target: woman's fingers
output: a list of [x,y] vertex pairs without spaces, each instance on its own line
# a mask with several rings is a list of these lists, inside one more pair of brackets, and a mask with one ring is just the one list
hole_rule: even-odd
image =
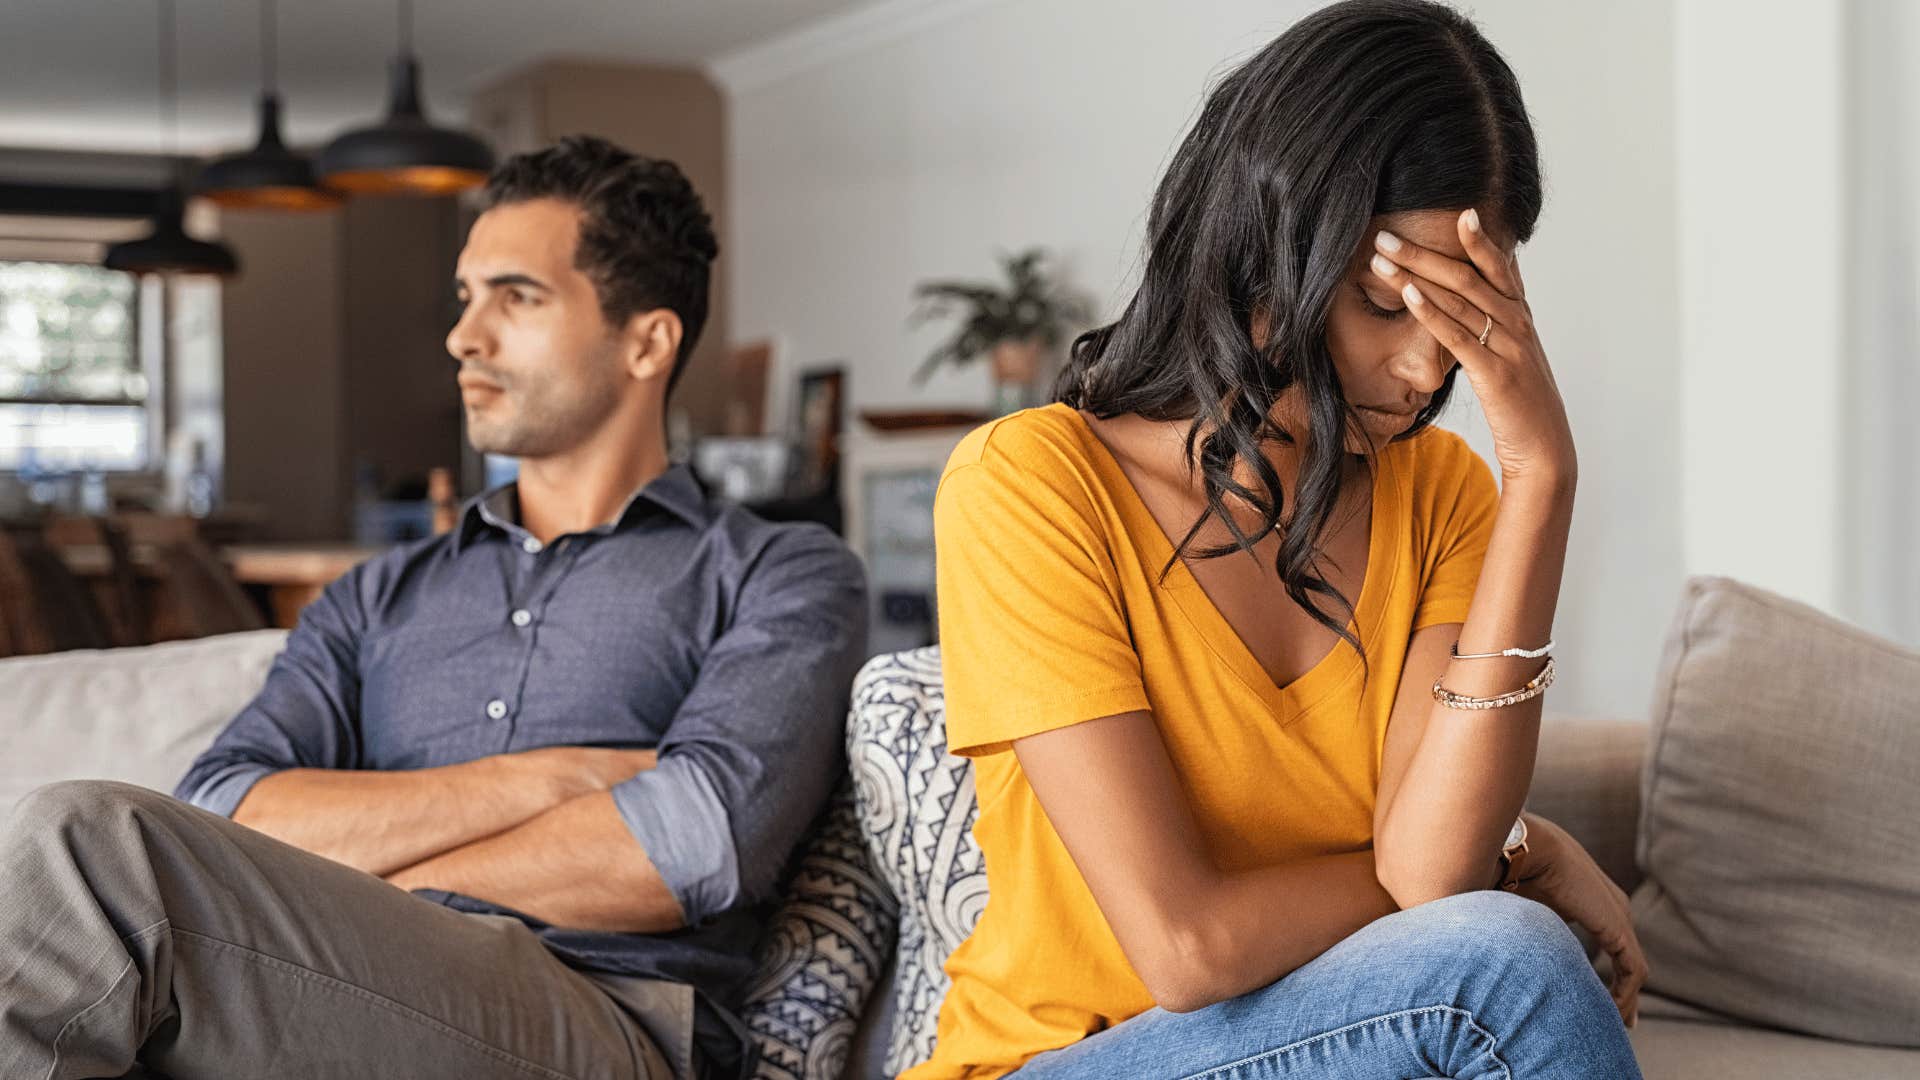
[[1477,210],[1471,209],[1462,212],[1457,221],[1457,232],[1469,259],[1485,280],[1506,298],[1516,300],[1524,298],[1524,287],[1515,273],[1512,254],[1495,243],[1482,229]]
[[1419,277],[1451,290],[1499,321],[1515,327],[1527,318],[1522,302],[1503,294],[1483,275],[1477,266],[1423,247],[1383,230],[1376,234],[1375,247],[1380,254]]
[[1477,345],[1482,332],[1487,334],[1485,349],[1497,355],[1504,355],[1503,350],[1511,352],[1512,336],[1495,320],[1489,322],[1490,315],[1458,294],[1433,281],[1403,272],[1399,285],[1405,298],[1405,285],[1412,284],[1422,299],[1446,314],[1467,331]]
[[[1613,971],[1609,991],[1625,1023],[1632,1026],[1637,1020],[1639,994],[1648,973],[1644,953],[1632,928],[1630,909],[1615,896],[1606,913],[1592,913],[1579,920],[1594,934],[1602,949],[1608,953]],[[1603,880],[1601,886],[1603,892],[1620,893],[1610,880]]]
[[[1485,325],[1484,315],[1470,331],[1457,316],[1439,306],[1442,295],[1455,307],[1466,307],[1460,298],[1427,282],[1424,286],[1417,278],[1406,282],[1401,289],[1402,297],[1415,317],[1468,371],[1469,375],[1491,370],[1500,360],[1490,347],[1494,339],[1490,335],[1488,345],[1482,345],[1477,338]],[[1426,289],[1434,289],[1434,297],[1427,296]],[[1461,315],[1471,319],[1471,314],[1464,310]]]
[[[1452,349],[1457,342],[1462,350],[1469,345],[1479,347],[1479,333],[1487,328],[1487,315],[1455,293],[1432,281],[1419,277],[1382,255],[1375,255],[1369,264],[1373,273],[1400,292],[1410,311],[1444,345]],[[1479,357],[1461,355],[1455,350],[1456,355],[1464,364],[1475,364]],[[1499,328],[1495,326],[1483,351],[1490,351]]]

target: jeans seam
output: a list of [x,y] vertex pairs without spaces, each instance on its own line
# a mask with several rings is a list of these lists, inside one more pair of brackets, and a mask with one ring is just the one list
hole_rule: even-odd
[[555,1080],[575,1080],[566,1074],[519,1057],[403,1003],[352,983],[248,947],[203,934],[176,928],[173,932],[178,938],[189,938],[217,949],[229,950],[242,958],[265,966],[281,968],[293,975],[348,996],[357,998],[427,1027],[437,1030],[471,1048],[528,1072]]
[[1487,1041],[1489,1054],[1500,1067],[1502,1074],[1510,1080],[1512,1075],[1510,1067],[1497,1053],[1498,1039],[1478,1022],[1471,1012],[1450,1006],[1436,1005],[1379,1015],[1363,1020],[1276,1048],[1272,1048],[1247,1057],[1215,1066],[1201,1072],[1185,1075],[1180,1080],[1203,1080],[1229,1070],[1263,1061],[1352,1031],[1402,1018],[1430,1013],[1445,1013],[1463,1018],[1469,1028]]

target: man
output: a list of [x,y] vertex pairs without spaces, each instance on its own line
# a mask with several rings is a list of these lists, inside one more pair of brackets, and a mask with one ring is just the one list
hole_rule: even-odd
[[855,558],[821,527],[770,524],[709,499],[686,468],[666,460],[664,405],[702,327],[715,240],[699,198],[676,168],[585,137],[507,161],[493,176],[455,272],[464,312],[447,338],[474,447],[520,458],[519,481],[469,503],[452,533],[378,557],[335,584],[306,612],[259,694],[187,773],[173,799],[121,785],[82,781],[39,789],[0,828],[0,1077],[116,1076],[140,1066],[171,1077],[675,1077],[737,1075],[752,1064],[744,1029],[732,1012],[781,873],[837,777],[847,689],[864,649],[864,581]]

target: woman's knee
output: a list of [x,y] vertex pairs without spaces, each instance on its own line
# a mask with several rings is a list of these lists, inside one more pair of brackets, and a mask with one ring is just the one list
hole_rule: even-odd
[[1446,958],[1483,966],[1524,970],[1538,977],[1593,977],[1592,967],[1581,946],[1561,916],[1543,904],[1503,891],[1486,890],[1454,895],[1404,911],[1398,917],[1410,917],[1406,931],[1418,941],[1423,951],[1434,950]]

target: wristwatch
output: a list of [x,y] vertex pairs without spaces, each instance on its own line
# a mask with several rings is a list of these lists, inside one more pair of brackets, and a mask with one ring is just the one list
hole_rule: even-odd
[[1501,870],[1499,882],[1499,888],[1508,891],[1516,891],[1519,881],[1513,869],[1528,852],[1528,834],[1526,824],[1523,817],[1516,820],[1505,841],[1499,858]]

